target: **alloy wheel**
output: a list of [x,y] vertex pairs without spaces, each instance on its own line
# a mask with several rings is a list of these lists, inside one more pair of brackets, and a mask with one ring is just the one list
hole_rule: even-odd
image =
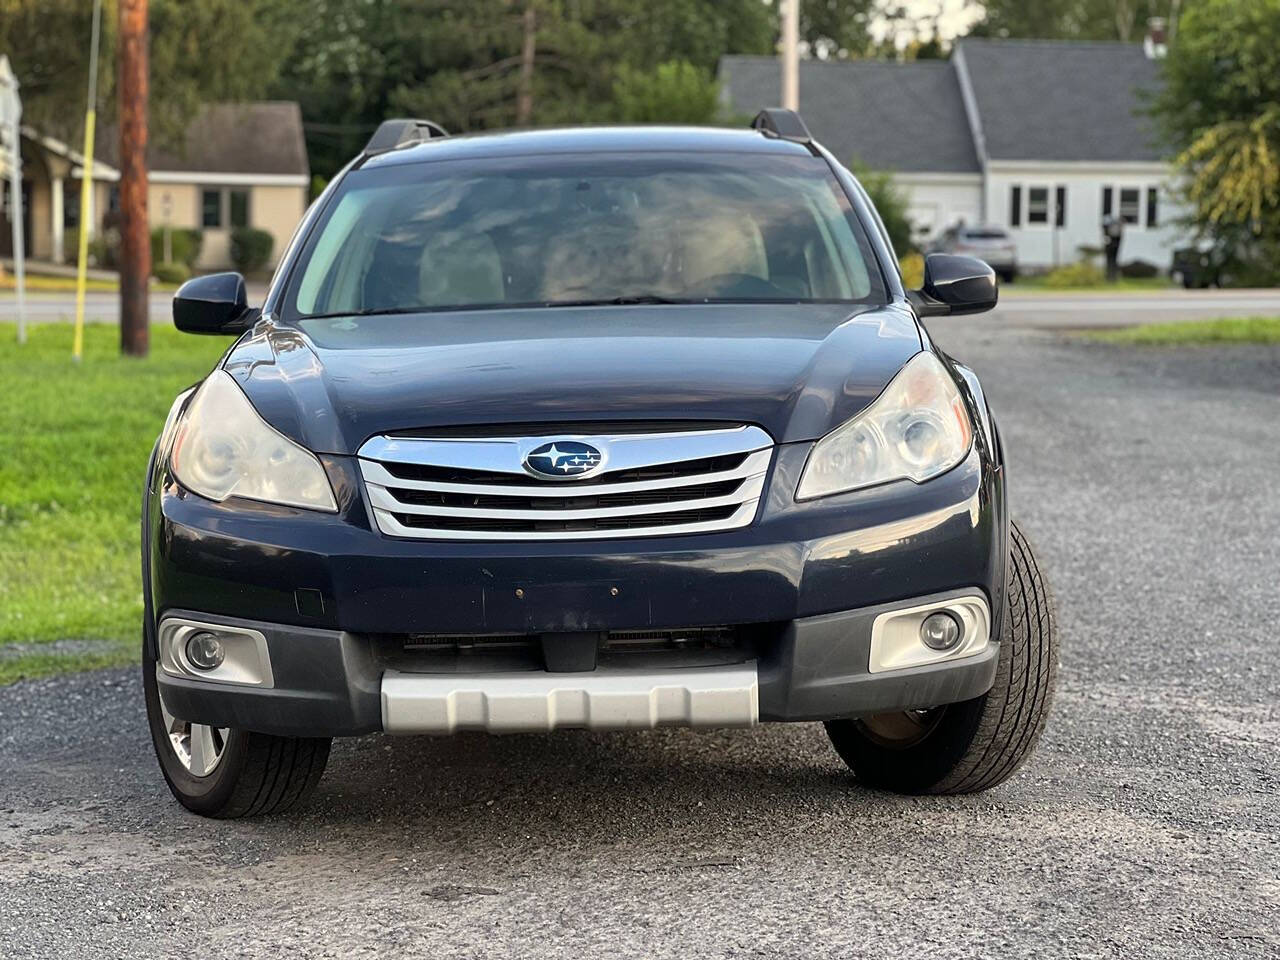
[[946,710],[946,706],[929,709],[902,711],[873,715],[861,718],[856,721],[867,737],[883,747],[894,749],[906,749],[918,745],[937,729]]
[[193,777],[200,778],[210,776],[218,766],[224,755],[230,730],[202,724],[196,724],[173,717],[161,697],[160,706],[163,724],[170,747],[180,763]]

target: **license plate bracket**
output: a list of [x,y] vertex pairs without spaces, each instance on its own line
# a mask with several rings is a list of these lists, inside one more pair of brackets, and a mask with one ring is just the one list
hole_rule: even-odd
[[651,622],[650,604],[644,590],[616,580],[594,580],[570,582],[519,582],[507,590],[486,587],[486,605],[491,612],[505,621],[521,621],[529,633],[555,632],[559,633],[645,627]]

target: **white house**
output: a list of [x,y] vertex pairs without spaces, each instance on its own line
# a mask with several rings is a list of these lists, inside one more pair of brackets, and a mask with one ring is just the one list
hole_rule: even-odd
[[[1159,83],[1159,66],[1149,55],[1152,45],[969,39],[958,40],[950,61],[806,61],[801,64],[801,112],[814,135],[843,161],[890,172],[909,198],[909,214],[921,241],[959,221],[1005,226],[1016,241],[1020,266],[1045,268],[1077,260],[1080,246],[1100,247],[1102,218],[1113,211],[1126,223],[1120,260],[1145,260],[1167,270],[1174,248],[1186,240],[1174,224],[1177,213],[1168,191],[1173,172],[1143,107]],[[779,100],[778,62],[772,57],[727,56],[720,63],[722,92],[727,110],[746,115]]]

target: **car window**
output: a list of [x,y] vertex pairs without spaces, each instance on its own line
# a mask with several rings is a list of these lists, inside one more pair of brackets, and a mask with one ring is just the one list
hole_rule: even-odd
[[971,240],[1004,240],[1008,239],[1007,233],[1003,230],[992,228],[976,229],[965,231],[965,238]]
[[832,173],[822,159],[760,155],[636,156],[611,154],[405,164],[350,173],[304,247],[286,299],[286,315],[304,316],[649,298],[702,302],[745,300],[884,302],[884,285],[864,232]]

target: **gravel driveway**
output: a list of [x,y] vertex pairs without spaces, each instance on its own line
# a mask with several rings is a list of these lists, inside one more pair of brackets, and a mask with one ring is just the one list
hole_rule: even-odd
[[134,671],[97,673],[0,689],[0,958],[299,956],[550,957],[1280,957],[1280,348],[1133,350],[1075,342],[1021,324],[1012,303],[997,319],[933,321],[937,338],[982,374],[1012,453],[1014,513],[1036,541],[1059,598],[1063,648],[1060,692],[1041,751],[1015,780],[994,792],[965,798],[903,799],[855,787],[817,725],[767,726],[752,731],[404,739],[373,737],[338,744],[313,804],[283,819],[215,824],[186,815],[168,796],[152,757]]

